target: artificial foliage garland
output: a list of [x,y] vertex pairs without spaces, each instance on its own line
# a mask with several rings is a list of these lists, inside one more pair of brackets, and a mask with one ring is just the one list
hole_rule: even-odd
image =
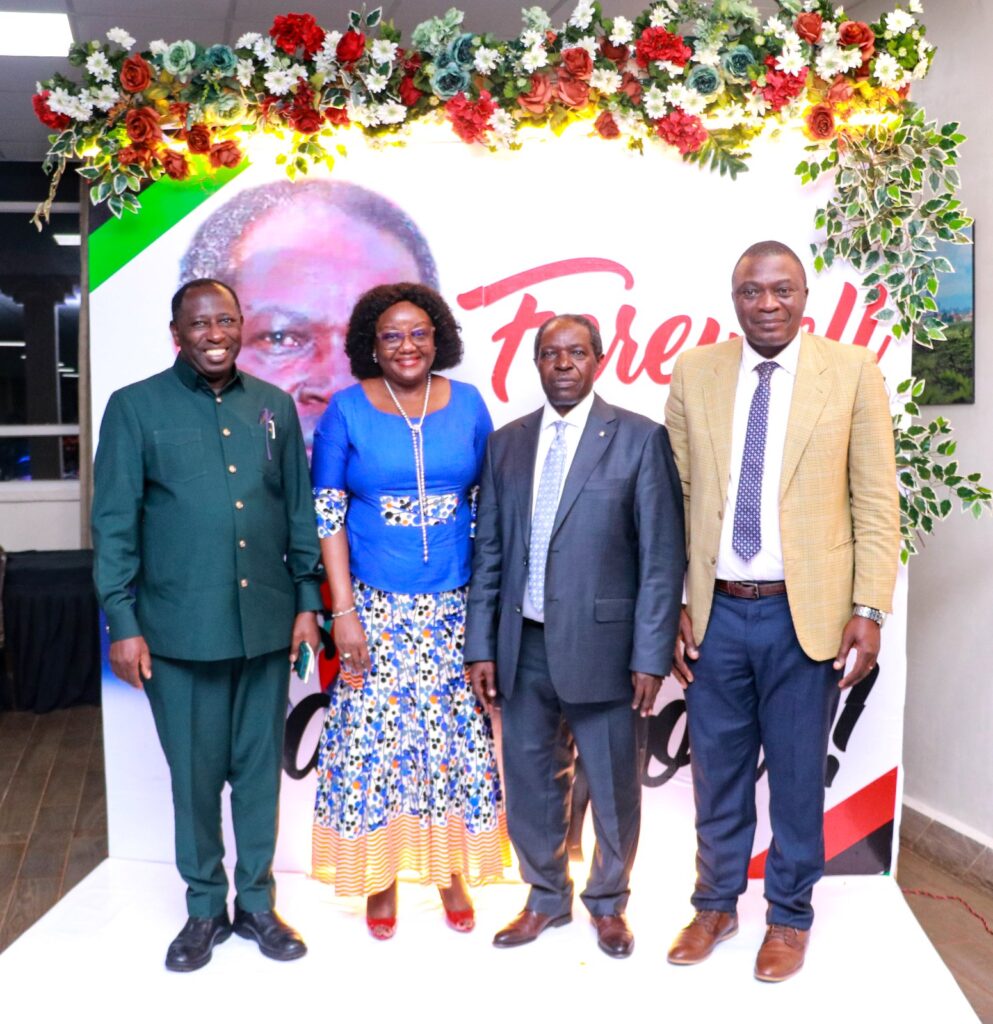
[[[957,200],[958,125],[929,126],[908,99],[910,83],[927,75],[934,51],[919,20],[921,2],[910,0],[870,24],[850,18],[830,0],[777,0],[778,14],[764,21],[748,0],[658,0],[633,19],[604,17],[600,2],[579,0],[565,24],[555,29],[542,7],[525,8],[521,34],[510,41],[464,30],[462,13],[454,8],[417,26],[407,48],[380,11],[351,11],[345,31],[326,31],[310,14],[280,14],[267,33],[246,33],[232,46],[158,40],[137,54],[129,33],[116,27],[101,41],[73,45],[68,60],[83,73],[81,83],[57,75],[40,86],[33,100],[36,115],[55,132],[44,166],[53,178],[50,197],[35,214],[40,229],[68,161],[78,161],[94,204],[104,202],[115,216],[140,209],[138,191],[150,180],[185,177],[243,163],[245,131],[276,133],[288,143],[278,158],[292,178],[319,161],[331,167],[340,129],[357,126],[372,139],[402,142],[406,126],[421,120],[446,122],[465,144],[518,149],[529,126],[560,132],[571,123],[586,121],[591,135],[642,150],[647,145],[671,146],[687,160],[734,177],[746,169],[751,141],[780,126],[801,123],[817,155],[796,168],[804,183],[835,167],[835,197],[816,219],[827,240],[814,250],[817,269],[843,258],[861,273],[871,303],[885,287],[889,304],[876,318],[897,318],[891,332],[928,346],[944,337],[934,301],[939,274],[952,268],[934,252],[936,240],[967,241],[961,230],[970,223]],[[976,475],[960,473],[947,420],[916,424],[923,381],[901,383],[903,415],[895,420],[904,562],[917,550],[916,540],[959,505],[977,516],[993,508],[993,496]]]

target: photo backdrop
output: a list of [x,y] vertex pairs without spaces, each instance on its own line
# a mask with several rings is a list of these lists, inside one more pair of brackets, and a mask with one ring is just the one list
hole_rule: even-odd
[[[674,358],[685,348],[723,340],[737,329],[730,292],[730,272],[740,251],[756,240],[774,237],[792,246],[806,262],[810,287],[806,327],[844,343],[865,345],[877,353],[890,390],[911,371],[909,342],[892,340],[844,266],[814,277],[809,256],[815,209],[830,196],[825,183],[802,188],[792,170],[803,155],[802,136],[757,147],[750,171],[731,182],[655,150],[643,156],[615,145],[588,145],[582,137],[531,143],[518,153],[490,154],[424,131],[405,147],[372,148],[357,139],[335,164],[332,186],[350,183],[384,197],[401,210],[402,229],[287,202],[256,214],[241,228],[224,212],[238,194],[273,182],[276,189],[303,188],[313,175],[292,186],[261,145],[248,169],[208,183],[160,181],[142,194],[143,212],[105,223],[90,234],[93,422],[96,430],[111,391],[169,366],[175,356],[168,329],[170,297],[180,282],[180,267],[199,228],[213,214],[233,239],[229,254],[211,257],[233,262],[248,323],[240,365],[294,392],[304,418],[320,414],[320,394],[347,383],[333,357],[351,304],[363,288],[436,265],[438,283],[464,329],[465,359],[453,375],[479,387],[498,426],[543,402],[531,355],[535,326],[554,313],[581,312],[599,322],[607,355],[596,389],[604,398],[661,421]],[[906,575],[902,569],[877,674],[843,697],[830,746],[826,822],[828,872],[873,873],[889,870],[895,858],[905,677]],[[105,667],[104,718],[111,856],[160,861],[173,860],[170,785],[145,696],[113,678]],[[310,767],[323,708],[316,680],[305,687],[293,679],[287,713],[291,721],[276,867],[308,872],[314,775]],[[693,818],[681,691],[667,679],[651,724],[644,815],[663,804]],[[760,874],[770,837],[763,778],[752,874]],[[397,245],[396,232],[418,228],[432,256]],[[220,226],[204,244],[220,251]],[[301,368],[308,360],[317,367],[309,376]]]

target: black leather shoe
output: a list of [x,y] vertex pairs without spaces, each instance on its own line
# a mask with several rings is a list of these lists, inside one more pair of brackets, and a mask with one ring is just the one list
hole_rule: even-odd
[[226,909],[222,914],[209,918],[191,916],[168,948],[165,965],[168,970],[180,972],[190,972],[205,966],[211,959],[213,946],[226,940],[231,934],[231,924]]
[[272,959],[283,961],[299,958],[306,954],[307,948],[301,936],[281,919],[274,910],[251,913],[246,912],[236,905],[233,926],[234,932],[244,938],[256,941],[261,952]]

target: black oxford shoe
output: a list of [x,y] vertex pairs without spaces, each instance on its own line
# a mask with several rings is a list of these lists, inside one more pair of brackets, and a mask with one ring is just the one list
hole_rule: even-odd
[[272,959],[283,961],[291,960],[304,956],[308,949],[299,934],[282,920],[274,910],[251,913],[246,912],[236,905],[233,926],[234,932],[244,938],[256,941],[261,952]]
[[231,935],[231,924],[226,910],[215,917],[189,917],[185,925],[168,948],[165,965],[168,970],[180,972],[190,972],[205,966],[211,959],[213,946],[226,940]]

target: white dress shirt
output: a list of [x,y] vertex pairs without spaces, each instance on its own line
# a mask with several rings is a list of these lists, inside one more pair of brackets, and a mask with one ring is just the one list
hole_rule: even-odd
[[761,527],[761,549],[751,560],[746,562],[733,550],[732,541],[738,486],[751,402],[759,382],[758,365],[767,361],[744,340],[742,344],[742,356],[735,396],[729,478],[715,578],[727,580],[774,581],[784,580],[783,559],[779,515],[779,493],[785,441],[800,348],[799,340],[796,336],[773,360],[780,367],[770,375],[770,393],[763,470],[760,517]]
[[[555,423],[561,421],[567,423],[563,433],[565,457],[558,498],[561,494],[589,416],[595,396],[593,391],[561,417],[546,399],[543,410],[533,474],[531,498],[531,516],[533,520],[542,468],[555,435]],[[545,616],[535,608],[525,583],[522,607],[524,617],[542,623]]]

